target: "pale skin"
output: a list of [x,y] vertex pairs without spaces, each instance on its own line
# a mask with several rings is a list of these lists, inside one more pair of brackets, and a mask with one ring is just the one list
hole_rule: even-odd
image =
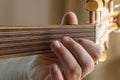
[[[69,37],[64,37],[60,40],[56,40],[52,42],[51,43],[51,48],[54,53],[57,57],[60,62],[60,63],[62,67],[62,68],[61,70],[60,66],[54,63],[55,64],[51,64],[50,71],[50,75],[48,79],[46,80],[81,80],[93,70],[96,62],[98,61],[101,56],[101,52],[102,54],[100,47],[93,42],[89,40],[85,39],[81,39],[81,38],[75,40]],[[69,12],[65,14],[63,19],[62,23],[69,25],[76,24],[78,24],[78,22],[77,18],[75,14],[71,12]]]

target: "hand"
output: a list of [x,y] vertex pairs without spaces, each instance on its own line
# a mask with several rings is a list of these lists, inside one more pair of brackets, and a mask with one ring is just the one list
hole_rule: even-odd
[[[95,63],[98,61],[101,55],[101,51],[99,47],[96,44],[89,40],[83,39],[79,39],[73,40],[72,38],[68,37],[64,37],[64,38],[59,41],[60,40],[56,40],[51,43],[51,48],[54,53],[52,54],[47,54],[39,56],[36,57],[32,64],[31,70],[33,74],[30,74],[33,76],[31,76],[33,80],[66,80],[80,80],[90,73],[94,68]],[[68,24],[66,25],[73,24],[78,24],[78,22],[77,18],[75,14],[71,12],[69,12],[65,14],[62,21],[62,24]]]

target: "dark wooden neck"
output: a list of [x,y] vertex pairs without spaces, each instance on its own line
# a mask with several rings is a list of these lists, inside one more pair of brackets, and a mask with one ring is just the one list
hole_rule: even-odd
[[13,27],[15,26],[11,27],[1,26],[0,29],[0,58],[11,57],[25,56],[30,55],[46,53],[48,51],[50,51],[50,46],[49,46],[51,41],[53,40],[62,38],[64,36],[69,36],[73,38],[84,38],[89,39],[93,41],[95,41],[95,29],[94,25],[63,25],[65,26],[61,25],[57,25],[55,26],[19,26]]

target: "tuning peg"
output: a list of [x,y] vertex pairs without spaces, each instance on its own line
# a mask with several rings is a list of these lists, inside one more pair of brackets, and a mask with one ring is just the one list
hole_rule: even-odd
[[86,4],[86,6],[87,10],[91,12],[96,11],[101,11],[103,8],[103,2],[100,0],[88,0]]
[[117,21],[118,25],[119,28],[120,26],[120,13],[119,13]]

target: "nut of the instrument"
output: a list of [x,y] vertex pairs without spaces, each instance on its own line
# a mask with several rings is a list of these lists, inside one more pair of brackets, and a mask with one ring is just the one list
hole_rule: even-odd
[[103,6],[103,3],[101,1],[97,0],[89,0],[88,2],[87,0],[86,6],[87,10],[91,11],[91,12],[95,11],[102,10]]

